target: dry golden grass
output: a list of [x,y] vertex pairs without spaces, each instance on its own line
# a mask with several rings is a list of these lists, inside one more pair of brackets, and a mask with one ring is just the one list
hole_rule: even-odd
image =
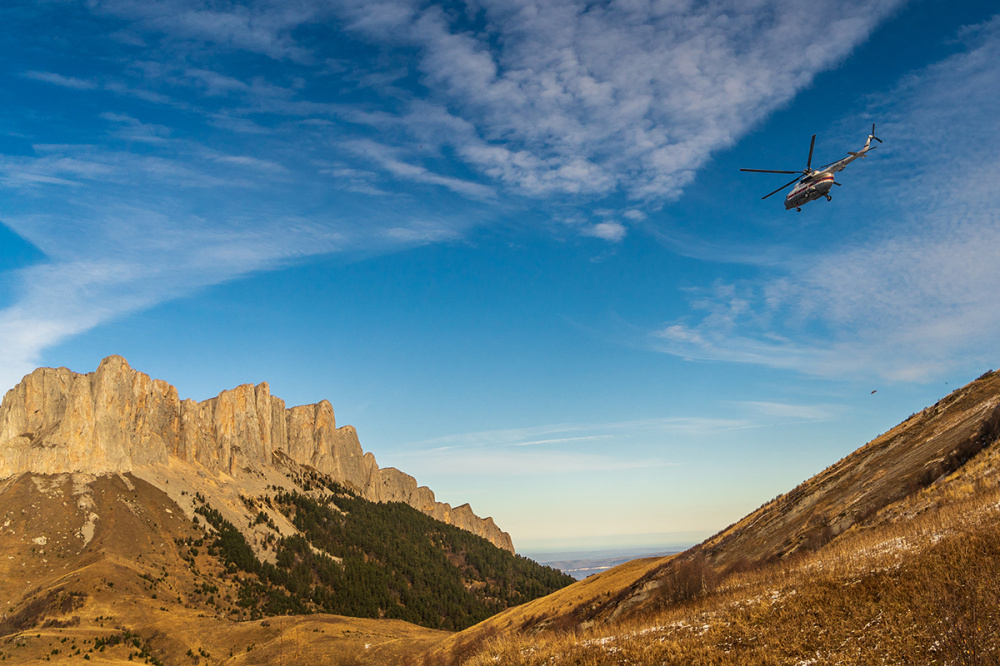
[[426,664],[747,664],[1000,663],[997,652],[1000,598],[1000,541],[1000,490],[1000,373],[988,373],[911,418],[694,549],[673,558],[637,562],[594,577],[532,605],[514,609],[444,641],[423,657]]
[[635,559],[598,575],[588,577],[552,594],[504,611],[458,634],[454,634],[437,644],[430,655],[425,655],[424,659],[438,660],[447,662],[461,660],[462,655],[472,654],[487,640],[495,636],[517,634],[528,628],[533,632],[563,629],[578,626],[577,615],[620,594],[636,581],[657,568],[673,556]]
[[[90,615],[91,606],[75,609],[75,613],[86,613],[79,623],[66,627],[50,626],[17,633],[0,639],[0,663],[14,664],[44,661],[103,664],[144,663],[143,651],[164,664],[289,664],[362,664],[374,666],[402,663],[413,653],[426,649],[449,634],[402,622],[389,620],[370,620],[327,615],[287,616],[258,621],[235,622],[187,609],[180,609],[167,613],[140,602],[134,605],[130,616],[100,622]],[[100,642],[130,631],[128,640],[99,649]]]
[[[174,541],[205,536],[163,492],[136,478],[112,476],[93,479],[85,490],[68,475],[44,477],[27,475],[0,483],[0,663],[63,662],[105,664],[147,663],[178,664],[382,664],[402,663],[412,652],[425,650],[451,634],[397,621],[350,618],[328,615],[289,616],[250,621],[235,602],[239,587],[203,546],[194,557],[191,547]],[[90,513],[100,517],[85,531]]]
[[731,575],[700,597],[655,614],[583,629],[543,632],[525,636],[510,634],[482,635],[480,644],[447,654],[440,650],[430,653],[424,663],[484,665],[601,664],[998,664],[1000,660],[1000,489],[980,485],[978,493],[954,495],[964,482],[941,485],[922,500],[938,502],[938,508],[904,520],[885,521],[871,528],[850,531],[819,551],[790,561]]

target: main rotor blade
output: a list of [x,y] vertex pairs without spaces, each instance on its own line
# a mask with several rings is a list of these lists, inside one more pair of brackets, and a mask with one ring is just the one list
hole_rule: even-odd
[[786,184],[774,191],[762,197],[762,200],[767,198],[779,192],[796,183],[799,179],[797,178]]
[[740,171],[745,172],[768,173],[789,174],[795,174],[804,173],[801,171],[772,170],[751,169],[742,168],[741,167]]
[[816,138],[816,133],[812,137],[807,161],[807,165],[806,170],[809,170],[811,167],[811,161],[813,154],[814,147]]

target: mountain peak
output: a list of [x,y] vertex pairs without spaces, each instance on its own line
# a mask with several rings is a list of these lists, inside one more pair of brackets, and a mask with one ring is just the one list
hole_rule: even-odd
[[316,469],[373,502],[403,502],[435,518],[479,535],[513,553],[511,537],[497,527],[491,518],[480,519],[465,505],[455,508],[436,501],[433,492],[408,475],[393,468],[379,469],[373,454],[363,451],[353,426],[337,427],[333,407],[328,401],[287,408],[283,400],[271,395],[268,383],[241,385],[201,402],[180,399],[174,386],[133,369],[124,357],[114,355],[103,359],[94,373],[80,374],[65,368],[38,368],[7,393],[0,405],[0,479],[23,473],[56,474],[77,472],[97,475],[138,471],[147,467],[182,460],[207,475],[235,477],[260,474],[273,468]]

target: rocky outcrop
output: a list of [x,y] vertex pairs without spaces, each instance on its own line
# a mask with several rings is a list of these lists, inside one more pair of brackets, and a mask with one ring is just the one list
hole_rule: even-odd
[[337,427],[332,406],[325,400],[313,405],[286,408],[284,401],[271,395],[268,383],[239,386],[206,401],[180,400],[176,388],[132,369],[120,355],[104,359],[95,372],[84,375],[62,368],[39,368],[6,394],[0,408],[0,479],[24,472],[47,474],[78,472],[94,474],[125,472],[147,465],[168,462],[170,456],[200,466],[209,474],[236,477],[288,460],[324,473],[370,500],[380,502],[403,502],[440,520],[482,536],[498,546],[514,552],[510,536],[498,528],[491,518],[481,519],[474,515],[468,504],[453,508],[436,500],[432,491],[396,468],[379,469],[373,454],[363,452],[354,427]]

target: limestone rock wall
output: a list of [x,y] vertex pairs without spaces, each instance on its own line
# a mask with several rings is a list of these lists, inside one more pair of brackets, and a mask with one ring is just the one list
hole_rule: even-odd
[[235,476],[270,466],[283,457],[318,470],[375,502],[403,502],[440,520],[482,536],[501,548],[514,552],[510,536],[498,528],[491,518],[481,519],[474,515],[468,504],[454,508],[436,501],[432,491],[396,468],[379,469],[374,456],[363,451],[353,426],[337,427],[330,402],[286,408],[284,401],[271,395],[268,384],[238,386],[206,401],[180,400],[176,388],[132,369],[120,355],[104,359],[96,371],[82,376],[65,368],[39,368],[6,394],[0,407],[0,479],[24,472],[51,474],[78,472],[96,474],[131,471],[134,467],[165,462],[172,456],[199,465],[212,474]]

